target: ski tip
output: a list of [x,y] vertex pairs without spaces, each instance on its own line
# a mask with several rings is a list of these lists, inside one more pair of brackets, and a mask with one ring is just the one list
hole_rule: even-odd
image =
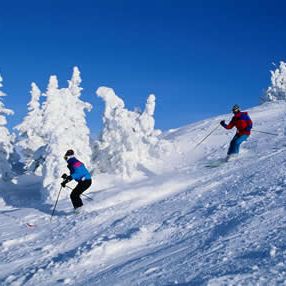
[[33,228],[37,226],[34,224],[29,223],[25,223],[25,225],[29,228]]

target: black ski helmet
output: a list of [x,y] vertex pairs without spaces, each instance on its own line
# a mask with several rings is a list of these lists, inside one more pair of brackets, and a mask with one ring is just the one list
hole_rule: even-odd
[[240,109],[239,105],[235,104],[232,108],[232,111],[235,113],[240,111]]
[[73,156],[74,155],[74,151],[72,149],[68,149],[70,150],[67,150],[64,156],[64,158],[66,161],[69,156]]

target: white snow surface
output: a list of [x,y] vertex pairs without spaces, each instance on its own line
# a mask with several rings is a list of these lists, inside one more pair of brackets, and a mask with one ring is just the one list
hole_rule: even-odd
[[[22,176],[13,182],[0,184],[1,229],[0,236],[0,285],[163,285],[285,285],[286,277],[286,146],[285,135],[286,119],[285,114],[286,102],[273,102],[248,110],[254,124],[254,129],[279,134],[274,136],[253,131],[248,141],[243,143],[239,157],[215,168],[206,167],[208,162],[225,157],[229,142],[235,132],[219,128],[198,147],[194,149],[195,145],[218,125],[221,119],[231,119],[231,114],[219,116],[167,132],[163,138],[171,142],[173,150],[163,161],[152,161],[145,170],[145,177],[132,182],[125,182],[111,175],[98,175],[93,178],[94,184],[85,194],[91,197],[93,201],[83,198],[85,204],[79,215],[73,214],[70,201],[64,196],[59,201],[54,216],[50,222],[53,205],[42,204],[40,197],[41,180],[37,177]],[[71,192],[66,188],[62,192]]]

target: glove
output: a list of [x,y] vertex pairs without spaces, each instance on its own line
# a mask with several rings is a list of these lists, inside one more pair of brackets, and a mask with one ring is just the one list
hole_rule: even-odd
[[224,127],[226,124],[225,125],[225,120],[222,120],[220,123],[220,125]]
[[64,173],[61,177],[62,179],[67,180],[65,179],[69,176],[68,175]]
[[66,184],[72,180],[72,177],[70,176],[66,176],[65,180],[61,183],[61,185],[64,189],[66,185]]

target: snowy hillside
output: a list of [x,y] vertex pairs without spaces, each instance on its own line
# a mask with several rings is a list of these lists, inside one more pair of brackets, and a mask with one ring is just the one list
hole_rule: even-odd
[[[254,129],[280,134],[273,136],[254,131],[248,141],[242,145],[239,158],[214,168],[205,167],[209,162],[224,157],[234,132],[220,128],[195,150],[195,145],[219,124],[220,120],[232,118],[230,114],[209,119],[181,128],[167,132],[163,137],[171,143],[172,151],[164,160],[149,161],[148,168],[144,167],[145,177],[129,183],[104,175],[95,176],[92,190],[86,192],[93,200],[84,199],[84,211],[77,215],[73,214],[70,201],[65,198],[60,201],[52,221],[50,217],[53,205],[41,205],[39,191],[40,183],[37,177],[21,176],[13,183],[2,183],[0,187],[1,224],[0,265],[0,285],[175,285],[285,285],[286,277],[286,144],[285,137],[286,119],[285,114],[286,106],[284,102],[265,104],[248,111],[254,123]],[[71,192],[67,188],[63,192]]]

